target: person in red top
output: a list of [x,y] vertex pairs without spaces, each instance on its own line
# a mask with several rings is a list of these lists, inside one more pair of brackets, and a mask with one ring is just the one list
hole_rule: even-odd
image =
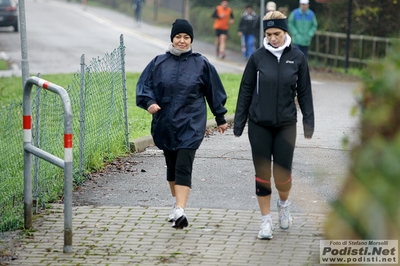
[[216,49],[216,55],[222,59],[225,58],[225,50],[227,35],[230,25],[234,23],[234,16],[232,10],[228,5],[228,1],[222,1],[216,8],[212,16],[215,20],[213,26],[216,31],[216,37],[215,41]]

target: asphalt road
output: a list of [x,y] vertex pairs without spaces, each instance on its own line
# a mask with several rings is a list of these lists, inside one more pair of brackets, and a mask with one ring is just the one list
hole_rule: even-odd
[[[170,28],[160,28],[147,24],[137,27],[134,22],[132,17],[110,10],[90,6],[84,10],[81,5],[75,2],[59,1],[25,0],[27,37],[27,50],[30,74],[74,73],[80,69],[80,57],[85,54],[86,64],[93,58],[103,57],[105,53],[111,53],[120,43],[120,36],[124,35],[124,44],[126,48],[126,72],[141,72],[150,60],[156,55],[164,52],[169,43]],[[198,42],[195,38],[193,45],[193,51],[198,51],[209,58],[219,72],[242,73],[244,62],[238,53],[227,53],[228,62],[220,61],[214,58],[214,45]],[[9,60],[15,63],[15,70],[9,74],[20,75],[21,59],[21,43],[19,33],[14,33],[11,28],[0,28],[0,47],[7,53]]]
[[[350,116],[350,109],[355,104],[353,95],[358,83],[348,82],[313,81],[314,105],[316,116],[316,127],[313,139],[309,140],[304,139],[300,114],[298,126],[296,146],[293,165],[292,211],[298,213],[326,213],[330,210],[329,203],[340,193],[341,185],[346,176],[349,160],[349,147],[343,147],[342,142],[343,138],[349,138],[351,143],[355,143],[357,134],[357,118]],[[254,189],[254,173],[250,148],[246,132],[239,138],[234,137],[231,128],[224,135],[214,133],[206,137],[196,155],[193,174],[193,185],[187,207],[200,208],[213,208],[237,210],[258,210]],[[169,194],[169,189],[165,180],[165,163],[161,151],[154,147],[150,147],[146,150],[118,160],[107,166],[103,171],[93,174],[89,180],[80,189],[75,191],[73,197],[75,205],[116,206],[158,206],[165,207],[170,206],[172,200]],[[276,189],[273,193],[273,201],[277,200]]]
[[[80,58],[83,53],[87,61],[93,58],[99,57],[119,46],[119,38],[123,33],[126,49],[126,72],[140,72],[155,55],[162,53],[169,43],[169,29],[143,24],[140,28],[135,25],[131,17],[109,10],[91,7],[84,11],[79,4],[59,1],[36,1],[26,0],[26,7],[29,71],[34,74],[69,73],[78,71],[80,67]],[[291,196],[293,202],[292,211],[300,213],[326,213],[329,209],[329,204],[338,194],[347,170],[349,159],[349,148],[342,148],[342,139],[348,137],[353,143],[356,139],[357,118],[350,116],[350,110],[355,103],[354,92],[359,85],[354,82],[322,78],[316,74],[312,79],[316,120],[316,130],[312,140],[304,140],[301,121],[301,113],[299,112],[298,134],[293,167],[294,184]],[[238,139],[233,136],[232,130],[228,130],[224,135],[212,135],[206,138],[197,153],[193,175],[193,187],[187,207],[214,208],[245,210],[258,210],[254,190],[254,174],[249,145],[246,133]],[[152,147],[143,152],[135,154],[117,161],[91,177],[82,188],[74,192],[73,200],[76,205],[170,206],[171,202],[165,176],[164,160],[160,151]],[[241,73],[245,64],[239,53],[228,51],[226,60],[222,61],[215,59],[213,45],[194,40],[193,49],[202,53],[213,63],[219,72]],[[19,35],[6,28],[0,28],[0,45],[17,67],[7,74],[20,75],[20,42]],[[272,197],[276,200],[276,192]]]

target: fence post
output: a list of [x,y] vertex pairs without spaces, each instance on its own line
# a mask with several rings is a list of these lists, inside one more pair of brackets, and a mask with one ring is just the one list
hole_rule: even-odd
[[372,55],[372,59],[374,59],[376,55],[376,42],[377,38],[375,36],[373,39]]
[[[329,54],[329,42],[330,36],[328,35],[326,35],[325,44],[325,48],[326,54]],[[328,58],[325,57],[324,59],[324,63],[326,66]]]
[[336,67],[338,66],[338,62],[337,57],[339,54],[339,39],[337,33],[335,36],[335,53],[334,66]]
[[[36,147],[40,147],[40,102],[40,95],[41,87],[36,86],[37,90],[35,95],[36,113],[35,125],[34,144]],[[33,159],[34,159],[34,185],[33,189],[34,189],[33,201],[34,209],[34,213],[36,214],[38,213],[39,199],[38,190],[39,186],[38,181],[39,183],[38,175],[39,177],[39,167],[40,163],[39,158],[35,156]],[[38,77],[40,77],[40,74],[38,74]]]
[[388,54],[389,50],[390,39],[388,38],[386,39],[385,54]]
[[[64,169],[64,247],[63,249],[64,253],[72,253],[72,178],[73,166],[72,162],[73,158],[72,147],[72,111],[70,99],[65,89],[59,86],[37,77],[31,77],[26,82],[24,86],[23,97],[23,134],[24,156],[24,222],[25,228],[32,228],[32,154],[37,156]],[[61,97],[64,110],[64,161],[57,157],[32,145],[32,116],[31,103],[30,99],[32,88],[34,84],[57,94]]]
[[85,157],[84,159],[85,153],[84,154],[85,130],[85,56],[86,55],[82,54],[81,59],[81,64],[80,62],[81,67],[80,74],[80,118],[79,122],[80,126],[79,147],[80,152],[79,153],[79,173],[82,177],[83,173],[84,163]]
[[125,63],[125,52],[124,39],[122,33],[120,36],[120,50],[121,59],[120,57],[121,62],[122,78],[124,107],[125,128],[126,134],[125,132],[126,138],[126,146],[128,150],[129,151],[130,151],[129,132],[129,124],[128,113],[127,94],[126,80]]
[[363,36],[361,35],[359,39],[359,50],[360,66],[361,66],[363,62]]

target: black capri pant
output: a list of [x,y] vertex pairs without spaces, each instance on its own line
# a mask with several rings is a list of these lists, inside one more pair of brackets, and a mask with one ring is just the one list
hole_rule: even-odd
[[167,150],[163,150],[166,163],[167,167],[167,180],[171,182],[171,181],[175,181],[175,184],[178,185],[187,186],[191,188],[192,180],[192,173],[193,163],[196,151],[196,149],[180,149],[173,151]]
[[296,124],[287,125],[278,127],[261,126],[249,120],[248,125],[248,132],[249,140],[251,145],[253,161],[255,169],[256,189],[256,196],[267,196],[271,194],[271,177],[273,174],[275,186],[278,191],[285,192],[291,190],[292,180],[291,173],[294,150],[296,138]]

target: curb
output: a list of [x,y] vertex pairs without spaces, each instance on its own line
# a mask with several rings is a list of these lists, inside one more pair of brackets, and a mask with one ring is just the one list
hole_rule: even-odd
[[0,51],[0,60],[2,60],[6,61],[9,65],[9,69],[7,70],[0,70],[0,77],[7,77],[17,75],[19,74],[20,70],[19,66],[16,63],[12,62],[6,52],[2,51]]
[[[147,136],[145,136],[140,138],[134,139],[134,140],[130,142],[131,152],[137,153],[138,152],[142,152],[147,148],[155,145],[153,139],[151,135]],[[212,119],[207,121],[206,127],[207,129],[216,127],[216,123],[214,119]],[[227,115],[225,118],[228,124],[233,123],[234,118],[234,114],[230,114],[232,115]]]

